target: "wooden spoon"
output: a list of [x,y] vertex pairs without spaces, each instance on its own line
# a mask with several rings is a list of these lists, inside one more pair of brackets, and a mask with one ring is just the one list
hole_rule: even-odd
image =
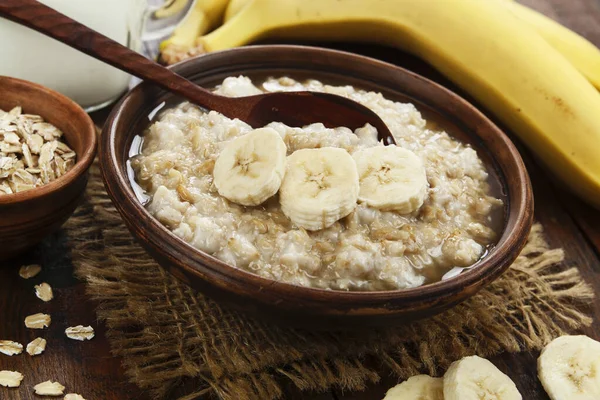
[[343,126],[353,129],[361,127],[368,123],[377,128],[379,140],[383,140],[384,144],[395,144],[394,138],[385,124],[372,110],[352,100],[336,95],[308,91],[298,92],[278,92],[244,97],[232,98],[216,95],[134,51],[34,0],[1,0],[0,5],[0,16],[36,30],[65,44],[113,66],[183,97],[204,108],[217,111],[230,118],[237,118],[257,129],[271,122],[278,121],[293,126],[302,126],[319,121],[329,128]]

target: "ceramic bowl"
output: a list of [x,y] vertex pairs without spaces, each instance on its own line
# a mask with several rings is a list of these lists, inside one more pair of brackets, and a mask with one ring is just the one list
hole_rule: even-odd
[[77,154],[76,165],[64,175],[48,184],[29,190],[13,194],[0,195],[0,260],[15,256],[41,241],[44,237],[58,229],[69,217],[83,198],[88,178],[88,170],[95,156],[97,140],[94,123],[81,107],[68,98],[52,90],[34,83],[14,78],[0,76],[0,109],[7,111],[16,106],[21,106],[24,113],[40,115],[48,122],[62,130],[67,143]]
[[397,324],[438,313],[468,298],[500,276],[517,256],[525,243],[532,223],[533,205],[531,188],[527,172],[518,152],[508,138],[478,110],[452,92],[418,75],[392,65],[354,54],[304,46],[268,45],[245,47],[213,53],[184,61],[171,67],[176,72],[205,87],[212,87],[227,76],[243,74],[255,78],[286,75],[315,78],[327,83],[346,84],[381,93],[389,99],[413,102],[426,118],[438,121],[453,135],[473,146],[487,165],[491,177],[505,201],[502,233],[496,245],[492,247],[487,255],[472,268],[451,279],[412,289],[370,292],[352,292],[307,288],[270,280],[228,265],[192,247],[177,237],[149,214],[134,194],[127,172],[127,162],[133,137],[142,133],[149,123],[148,115],[163,101],[175,102],[172,95],[152,85],[142,84],[127,94],[114,109],[105,125],[100,144],[100,155],[103,177],[109,195],[131,232],[155,259],[175,276],[206,294],[240,309],[294,326],[327,327],[362,327]]

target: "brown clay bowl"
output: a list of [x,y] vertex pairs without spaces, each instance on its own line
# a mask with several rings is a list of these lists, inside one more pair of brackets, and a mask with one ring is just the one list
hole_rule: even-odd
[[68,98],[43,86],[15,78],[0,76],[0,109],[7,111],[16,106],[22,106],[23,112],[39,115],[63,131],[66,142],[77,154],[76,164],[69,172],[57,179],[43,186],[30,190],[8,195],[0,195],[0,260],[7,259],[20,253],[36,244],[46,236],[59,228],[69,217],[83,198],[88,176],[87,172],[95,156],[97,141],[95,127],[92,121],[82,108]]
[[347,292],[307,288],[269,280],[230,266],[192,247],[178,238],[149,214],[136,198],[129,181],[126,164],[132,139],[147,126],[149,113],[164,101],[174,101],[173,97],[164,91],[150,85],[142,84],[127,94],[113,110],[103,132],[100,145],[100,156],[104,181],[109,195],[131,232],[156,260],[178,278],[208,295],[241,309],[295,326],[326,327],[362,327],[397,324],[435,314],[461,302],[500,276],[517,256],[524,245],[532,223],[533,203],[528,174],[518,152],[510,141],[496,126],[474,107],[448,90],[418,75],[392,65],[353,54],[311,47],[274,45],[270,46],[250,46],[206,55],[185,61],[172,67],[175,71],[205,87],[212,87],[227,76],[241,74],[257,78],[271,74],[312,77],[330,83],[343,83],[380,92],[388,98],[413,102],[427,118],[439,121],[455,136],[472,144],[486,163],[493,182],[503,194],[506,206],[504,211],[503,230],[499,241],[475,267],[451,279],[413,289],[375,292]]

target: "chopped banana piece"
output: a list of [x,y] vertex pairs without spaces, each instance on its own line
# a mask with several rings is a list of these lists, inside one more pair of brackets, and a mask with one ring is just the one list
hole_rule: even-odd
[[312,231],[326,228],[332,225],[337,221],[351,213],[356,207],[359,189],[358,175],[355,162],[347,151],[339,148],[325,147],[316,149],[299,149],[286,158],[286,172],[280,190],[280,202],[282,211],[292,222],[298,226]]
[[45,282],[35,286],[35,290],[36,296],[40,299],[45,302],[47,302],[53,299],[53,293],[52,289],[50,285]]
[[404,148],[390,145],[391,146],[377,146],[358,151],[353,154],[357,167],[360,183],[359,201],[371,207],[383,210],[392,210],[404,214],[412,213],[421,207],[427,195],[428,185],[425,168],[420,158],[414,153]]
[[20,267],[19,274],[23,279],[29,279],[36,276],[41,270],[41,266],[37,264],[32,264],[30,265],[26,265]]
[[65,387],[59,383],[48,380],[44,382],[38,384],[34,386],[35,393],[42,396],[59,396],[64,394]]
[[549,343],[542,351],[538,361],[538,376],[549,397],[553,400],[600,400],[600,343],[584,335],[571,336],[567,335],[558,338]]
[[428,375],[418,375],[412,377],[388,390],[384,399],[382,400],[444,400],[443,389],[443,378],[434,378]]
[[5,387],[14,388],[19,387],[23,379],[23,375],[19,372],[14,371],[2,370],[0,373],[0,385]]
[[9,356],[16,355],[20,354],[21,353],[23,349],[23,345],[17,342],[6,340],[1,340],[0,343],[0,353],[2,353]]
[[49,327],[50,323],[51,323],[51,319],[50,315],[41,313],[37,313],[26,317],[25,320],[25,327],[32,329],[43,329]]
[[27,353],[31,355],[31,356],[35,356],[40,354],[44,352],[47,344],[46,340],[42,338],[36,338],[28,344],[27,343],[26,349]]
[[496,367],[489,360],[476,356],[470,356],[455,362],[450,366],[443,378],[443,392],[445,400],[477,400],[481,399],[492,400],[522,400],[522,396],[517,389],[513,381]]
[[235,203],[247,206],[255,206],[262,203],[279,191],[285,171],[285,167],[287,148],[281,136],[273,128],[261,128],[231,140],[221,152],[216,160],[213,171],[214,183],[220,195]]
[[94,329],[90,326],[85,327],[80,325],[74,327],[70,327],[65,330],[66,336],[71,339],[82,341],[87,340],[91,340],[95,336]]

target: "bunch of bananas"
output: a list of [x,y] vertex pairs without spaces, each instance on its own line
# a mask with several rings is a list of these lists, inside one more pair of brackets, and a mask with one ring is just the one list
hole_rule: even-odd
[[554,174],[583,199],[600,209],[600,93],[600,50],[584,38],[537,12],[510,0],[198,0],[194,9],[170,38],[161,45],[162,61],[169,64],[193,55],[241,46],[260,39],[332,40],[385,44],[399,48],[423,59],[476,99],[508,126]]

